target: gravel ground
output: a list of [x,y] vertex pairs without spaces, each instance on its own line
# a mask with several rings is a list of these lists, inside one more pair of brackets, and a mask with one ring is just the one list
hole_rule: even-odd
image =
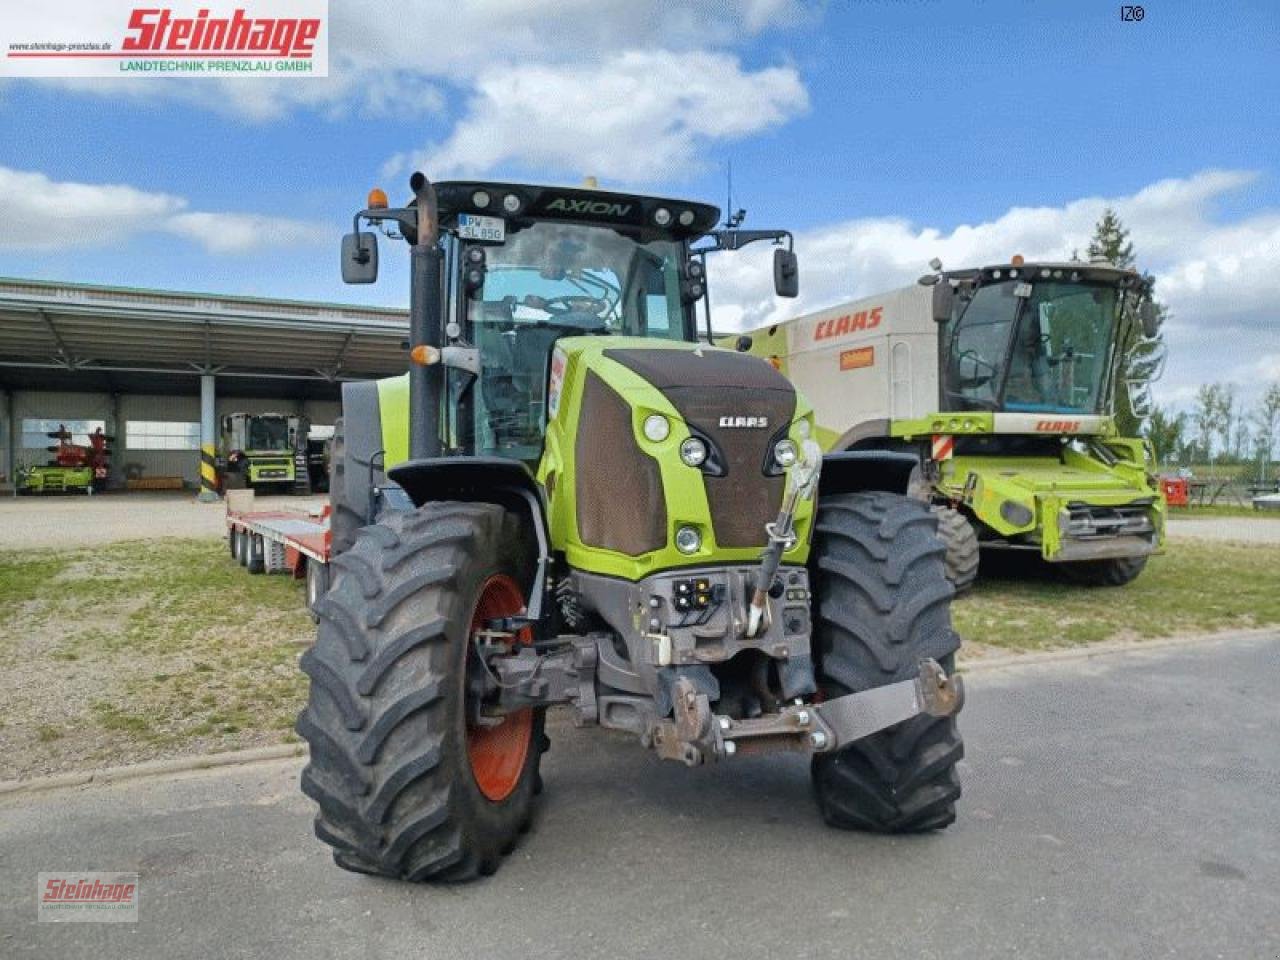
[[1173,539],[1186,538],[1219,541],[1228,541],[1257,544],[1269,544],[1280,545],[1280,519],[1264,516],[1255,519],[1246,517],[1183,517],[1171,516],[1167,522],[1167,532]]
[[[137,539],[219,536],[225,535],[225,508],[223,502],[201,503],[190,493],[172,492],[98,494],[91,497],[0,497],[0,549],[43,547],[74,547]],[[255,505],[260,509],[318,509],[328,501],[326,496],[308,497],[280,496],[257,496]]]

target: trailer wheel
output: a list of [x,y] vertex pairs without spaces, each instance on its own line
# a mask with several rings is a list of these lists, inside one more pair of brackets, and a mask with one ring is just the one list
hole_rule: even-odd
[[249,544],[249,535],[246,529],[240,528],[237,532],[237,558],[241,565],[247,567],[249,562],[250,545]]
[[250,534],[249,539],[249,554],[246,566],[249,574],[261,574],[265,572],[265,540],[260,534]]
[[946,547],[944,562],[946,575],[958,594],[968,590],[977,578],[980,560],[978,535],[972,524],[964,514],[950,507],[937,505],[931,509],[938,519],[938,536]]
[[[810,564],[814,595],[814,638],[820,688],[828,699],[913,677],[922,658],[932,657],[950,672],[960,640],[950,624],[950,601],[955,592],[944,572],[945,547],[935,535],[936,520],[925,504],[892,493],[868,492],[831,497],[819,503]],[[883,833],[909,833],[943,828],[953,822],[960,789],[956,766],[964,751],[954,717],[938,718],[922,715],[858,741],[833,754],[815,755],[811,772],[819,810],[829,826]]]
[[230,555],[233,560],[238,561],[239,557],[238,547],[239,539],[238,530],[234,527],[229,530],[228,538]]
[[306,561],[306,582],[307,604],[313,620],[319,622],[317,606],[329,589],[329,572],[328,565],[308,557]]
[[1066,578],[1076,583],[1089,586],[1102,586],[1117,587],[1126,585],[1134,580],[1145,568],[1148,558],[1146,556],[1090,561],[1073,561],[1056,564]]
[[310,761],[302,775],[302,790],[318,804],[315,834],[333,848],[334,861],[349,870],[410,880],[466,880],[493,872],[530,820],[544,738],[541,708],[512,713],[494,726],[473,723],[476,669],[471,633],[489,619],[521,613],[532,567],[530,540],[516,516],[492,504],[430,503],[413,512],[396,512],[357,533],[353,547],[333,561],[332,587],[320,603],[317,641],[301,660],[310,681],[309,699],[296,728],[310,745]]

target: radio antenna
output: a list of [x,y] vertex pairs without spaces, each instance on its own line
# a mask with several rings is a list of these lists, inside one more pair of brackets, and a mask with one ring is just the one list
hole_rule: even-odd
[[735,210],[733,201],[732,166],[732,160],[728,159],[726,164],[727,176],[727,193],[725,214],[726,218],[725,223],[726,228],[732,230],[737,229],[746,217],[746,209],[739,209]]

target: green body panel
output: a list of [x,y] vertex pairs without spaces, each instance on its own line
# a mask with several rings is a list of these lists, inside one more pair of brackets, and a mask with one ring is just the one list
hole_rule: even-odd
[[[255,452],[249,451],[245,453],[246,459],[246,476],[249,483],[254,484],[279,483],[292,483],[295,478],[295,465],[293,455],[285,452]],[[264,476],[267,470],[274,472],[281,469],[285,470],[284,476]]]
[[[702,473],[679,460],[679,445],[691,435],[675,407],[661,392],[635,372],[603,355],[606,350],[636,349],[705,350],[713,348],[675,341],[648,338],[584,336],[558,339],[556,349],[565,359],[556,408],[547,425],[544,449],[535,474],[547,505],[552,550],[563,553],[571,568],[635,581],[665,569],[723,563],[749,563],[757,561],[767,540],[762,527],[758,547],[725,550],[717,546]],[[576,510],[576,438],[582,412],[581,405],[587,372],[593,371],[631,406],[634,435],[639,448],[655,458],[659,466],[668,520],[667,543],[658,550],[634,556],[584,544],[579,537]],[[378,381],[385,461],[388,468],[408,459],[409,415],[408,375]],[[796,513],[797,544],[783,555],[783,563],[804,564],[808,554],[813,501],[802,502]],[[672,544],[676,528],[687,525],[697,526],[702,536],[702,549],[691,555],[679,552]],[[657,444],[642,435],[643,420],[655,412],[667,417],[672,427],[667,438]],[[790,435],[799,446],[804,428],[795,426],[801,419],[812,430],[812,410],[798,394]]]
[[73,490],[81,492],[90,487],[93,481],[93,468],[86,467],[34,466],[21,472],[18,479],[18,488],[23,491],[38,494]]

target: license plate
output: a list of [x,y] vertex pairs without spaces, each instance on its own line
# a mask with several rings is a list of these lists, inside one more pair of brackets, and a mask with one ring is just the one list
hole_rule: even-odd
[[505,241],[505,221],[501,218],[465,214],[459,214],[458,221],[458,234],[460,238],[476,241],[501,243]]

